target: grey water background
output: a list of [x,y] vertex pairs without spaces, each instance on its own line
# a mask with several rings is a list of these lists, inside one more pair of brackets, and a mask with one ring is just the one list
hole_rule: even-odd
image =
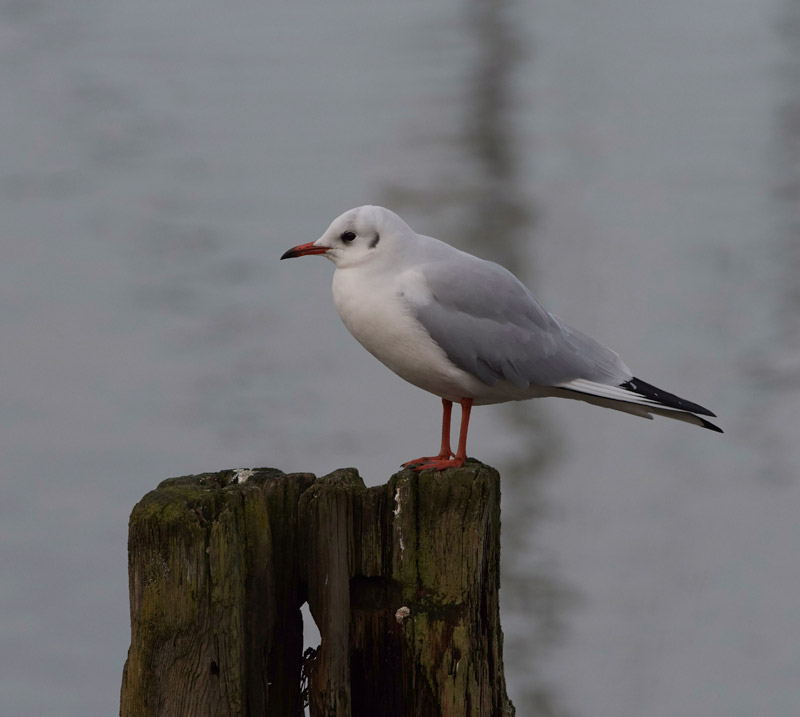
[[0,712],[4,715],[114,715],[129,632],[125,541],[128,514],[137,500],[166,476],[263,464],[319,473],[355,464],[369,484],[383,483],[402,461],[437,448],[439,400],[403,383],[350,339],[330,302],[331,265],[320,259],[278,263],[286,247],[316,239],[338,213],[362,203],[382,203],[400,212],[414,228],[511,267],[553,312],[619,351],[638,376],[716,410],[724,437],[664,419],[650,422],[570,402],[545,401],[475,409],[469,451],[503,474],[502,608],[509,692],[521,715],[593,717],[787,715],[800,703],[800,520],[800,353],[800,10],[787,0],[499,2],[320,3],[0,0],[0,457]]

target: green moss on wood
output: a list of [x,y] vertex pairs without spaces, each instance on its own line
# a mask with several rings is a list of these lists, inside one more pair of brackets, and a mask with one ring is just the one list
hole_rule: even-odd
[[254,469],[253,474],[230,471],[167,479],[140,501],[131,515],[129,541],[132,641],[123,677],[121,715],[297,715],[302,644],[299,608],[306,597],[323,638],[311,670],[313,716],[408,715],[513,715],[502,672],[502,635],[499,622],[499,477],[495,470],[471,461],[463,467],[440,473],[400,471],[386,485],[366,488],[356,469],[341,469],[317,479],[312,474],[287,474],[275,469]]

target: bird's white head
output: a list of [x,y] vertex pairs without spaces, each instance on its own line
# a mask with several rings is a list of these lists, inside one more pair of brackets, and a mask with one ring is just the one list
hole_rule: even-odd
[[283,254],[282,259],[315,254],[323,255],[334,263],[337,268],[345,268],[376,260],[379,256],[385,258],[404,244],[403,239],[416,236],[412,229],[395,213],[383,207],[367,205],[349,210],[336,218],[322,236],[315,242],[294,247]]

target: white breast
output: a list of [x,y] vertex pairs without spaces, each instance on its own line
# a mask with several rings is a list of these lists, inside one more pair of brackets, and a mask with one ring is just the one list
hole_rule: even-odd
[[354,337],[371,353],[389,368],[408,382],[436,395],[456,401],[472,394],[477,380],[451,363],[445,354],[415,318],[410,308],[409,299],[413,293],[425,293],[427,289],[422,279],[411,270],[398,274],[372,274],[360,271],[358,267],[336,269],[333,281],[333,298],[338,311],[345,325]]

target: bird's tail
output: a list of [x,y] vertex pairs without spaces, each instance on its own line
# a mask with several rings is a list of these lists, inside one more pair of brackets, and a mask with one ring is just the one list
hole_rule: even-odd
[[722,434],[723,430],[700,416],[716,417],[714,413],[699,405],[681,398],[634,377],[619,385],[607,385],[583,379],[577,379],[553,388],[553,395],[569,398],[651,419],[654,414],[701,426]]

